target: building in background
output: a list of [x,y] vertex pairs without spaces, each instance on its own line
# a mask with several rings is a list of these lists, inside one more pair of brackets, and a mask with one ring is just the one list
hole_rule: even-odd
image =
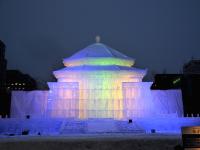
[[188,63],[184,65],[183,70],[183,76],[182,87],[183,101],[185,113],[187,116],[188,114],[191,116],[197,116],[197,114],[200,114],[199,104],[200,100],[200,60],[192,60],[188,62]]
[[0,115],[3,116],[7,115],[8,113],[8,111],[10,107],[10,95],[7,94],[6,87],[5,88],[6,80],[6,76],[7,60],[5,58],[5,51],[6,47],[4,43],[0,40]]
[[5,58],[5,49],[6,47],[4,43],[0,40],[0,90],[4,90],[5,89],[6,75],[7,60]]
[[33,79],[30,75],[26,74],[24,74],[18,70],[7,70],[6,73],[7,78],[6,81],[6,87],[7,91],[16,91],[20,90],[23,91],[27,91],[36,90],[37,89],[37,85],[35,79]]
[[186,74],[200,74],[200,60],[191,60],[183,66],[183,73]]
[[166,90],[181,89],[182,91],[182,95],[184,110],[184,115],[187,116],[198,116],[200,113],[199,105],[200,97],[200,60],[192,60],[183,66],[183,74],[156,74],[154,78],[154,82],[151,87],[152,90]]
[[154,81],[151,87],[152,90],[160,89],[162,90],[177,89],[181,89],[182,76],[184,75],[180,74],[156,74],[154,78]]

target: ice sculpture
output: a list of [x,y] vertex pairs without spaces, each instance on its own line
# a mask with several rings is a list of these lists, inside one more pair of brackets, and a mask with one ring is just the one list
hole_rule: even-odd
[[[53,72],[58,82],[50,82],[48,83],[50,90],[47,105],[47,117],[74,118],[84,119],[91,118],[103,118],[124,119],[136,117],[143,117],[166,114],[173,114],[182,115],[182,106],[181,99],[176,99],[169,104],[171,105],[165,105],[168,101],[161,103],[153,99],[153,95],[150,89],[150,84],[146,85],[141,81],[146,74],[147,69],[140,69],[133,67],[135,60],[105,45],[101,43],[96,43],[89,46],[63,61],[65,68]],[[165,109],[161,110],[157,106],[165,106]],[[175,107],[172,105],[179,104],[179,106]]]

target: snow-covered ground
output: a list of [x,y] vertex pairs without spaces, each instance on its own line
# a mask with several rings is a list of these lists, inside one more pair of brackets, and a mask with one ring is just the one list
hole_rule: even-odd
[[[51,149],[66,150],[81,149],[79,150],[98,149],[106,149],[110,150],[115,149],[125,149],[142,150],[140,149],[149,150],[173,150],[175,146],[181,144],[181,134],[180,130],[182,126],[191,126],[200,125],[200,117],[190,118],[168,118],[135,118],[131,124],[126,120],[123,121],[110,119],[91,119],[85,120],[61,119],[49,119],[45,118],[41,119],[16,119],[12,118],[4,119],[0,119],[0,150],[18,150],[16,149],[25,150],[29,149],[32,150],[47,150]],[[27,130],[29,135],[22,135],[23,131]],[[151,133],[153,131],[156,133]]]
[[72,134],[61,136],[5,136],[1,136],[0,145],[0,150],[55,150],[74,150],[72,149],[81,150],[92,149],[97,150],[95,149],[110,150],[123,150],[123,149],[127,150],[131,149],[132,150],[174,150],[174,146],[181,144],[181,134],[134,134],[108,133],[106,134]]

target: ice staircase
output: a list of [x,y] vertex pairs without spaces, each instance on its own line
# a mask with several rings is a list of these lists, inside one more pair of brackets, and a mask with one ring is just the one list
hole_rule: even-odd
[[138,123],[134,121],[130,123],[127,121],[117,121],[116,124],[117,127],[119,132],[124,133],[133,133],[137,134],[142,133],[146,133],[146,130],[142,128],[142,127],[137,124]]
[[80,120],[70,120],[66,119],[68,120],[64,120],[60,129],[60,134],[72,134],[77,133],[81,134],[82,133],[86,133],[87,131],[87,125],[86,121]]
[[118,132],[118,129],[116,127],[116,121],[112,119],[89,119],[88,122],[88,132],[91,133],[113,133]]
[[60,129],[60,134],[71,134],[75,133],[79,134],[84,133],[122,133],[145,133],[145,130],[140,127],[136,122],[128,123],[128,121],[122,121],[111,119],[88,119],[86,120],[67,120],[63,121],[62,125]]

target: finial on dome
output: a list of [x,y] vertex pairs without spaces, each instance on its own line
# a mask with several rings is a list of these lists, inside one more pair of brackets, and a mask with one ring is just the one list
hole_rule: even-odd
[[100,43],[101,37],[98,35],[95,37],[96,43]]

